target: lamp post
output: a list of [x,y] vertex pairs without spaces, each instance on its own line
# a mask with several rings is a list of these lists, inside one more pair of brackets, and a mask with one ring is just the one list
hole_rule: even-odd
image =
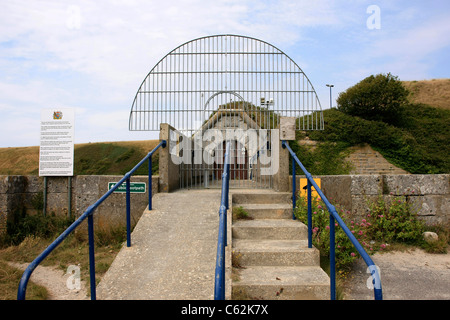
[[334,87],[334,85],[330,84],[326,84],[326,86],[330,88],[330,110],[332,107],[332,95],[331,90],[332,92],[332,87]]

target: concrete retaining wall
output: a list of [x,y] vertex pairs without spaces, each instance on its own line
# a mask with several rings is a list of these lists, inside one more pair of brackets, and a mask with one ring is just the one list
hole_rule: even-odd
[[[449,174],[435,175],[354,175],[320,176],[314,178],[321,178],[321,187],[324,193],[333,204],[338,204],[347,210],[351,211],[355,217],[362,217],[368,210],[367,200],[376,201],[380,195],[384,197],[387,203],[395,196],[401,197],[413,205],[419,215],[429,224],[445,224],[450,222],[450,197]],[[6,229],[6,221],[14,216],[14,212],[24,212],[28,214],[36,214],[43,190],[43,178],[35,176],[0,176],[0,233]],[[72,180],[72,211],[76,218],[108,191],[108,182],[118,182],[123,176],[75,176]],[[94,215],[96,226],[125,225],[126,202],[124,193],[114,193],[99,206]],[[68,215],[68,178],[60,177],[48,177],[47,214]],[[132,223],[136,223],[148,204],[148,185],[147,192],[140,194],[131,194],[132,208]],[[152,183],[153,194],[159,192],[159,176],[153,176]],[[148,178],[144,176],[133,176],[131,182],[148,182]],[[297,176],[297,189],[299,185],[299,179],[305,177]]]
[[[15,212],[24,212],[28,214],[36,214],[42,204],[42,198],[44,187],[44,179],[37,176],[0,176],[0,232],[5,230],[7,219],[12,219]],[[118,182],[123,176],[74,176],[72,180],[72,193],[71,197],[72,213],[75,217],[79,217],[88,207],[93,204],[108,191],[108,182]],[[94,219],[97,226],[126,225],[126,204],[125,193],[113,193],[95,210]],[[47,177],[47,214],[54,214],[67,216],[69,212],[68,177]],[[148,176],[132,176],[131,182],[146,182],[146,193],[131,193],[131,222],[135,224],[148,204]],[[152,176],[152,194],[158,193],[159,176]]]
[[[368,212],[368,201],[376,201],[380,195],[383,197],[386,203],[390,203],[390,200],[394,197],[400,197],[412,205],[418,215],[424,219],[427,224],[445,224],[450,222],[450,193],[449,174],[431,175],[418,175],[406,174],[404,175],[353,175],[319,176],[313,178],[321,178],[321,188],[327,198],[334,204],[338,204],[347,210],[351,211],[355,217],[361,217]],[[297,176],[297,189],[299,184],[299,179],[303,176]]]

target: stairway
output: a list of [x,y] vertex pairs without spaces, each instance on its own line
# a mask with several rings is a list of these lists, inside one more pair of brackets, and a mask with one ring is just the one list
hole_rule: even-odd
[[315,248],[308,248],[307,239],[307,227],[302,223],[292,219],[292,206],[291,193],[271,192],[273,193],[237,193],[232,195],[232,207],[242,207],[252,219],[241,219],[233,220],[232,229],[233,270],[232,293],[232,299],[299,300],[306,299],[310,300],[330,298],[330,283],[328,275],[321,269],[319,251]]

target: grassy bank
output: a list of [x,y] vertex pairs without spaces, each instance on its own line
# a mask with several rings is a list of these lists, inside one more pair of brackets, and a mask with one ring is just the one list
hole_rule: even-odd
[[[74,175],[123,175],[129,171],[156,146],[159,141],[155,140],[149,140],[147,141],[109,142],[104,142],[81,144],[76,144],[74,150]],[[39,147],[21,147],[17,148],[0,148],[0,175],[38,175],[39,171]],[[158,151],[153,157],[153,173],[157,172],[158,168]],[[146,166],[142,166],[136,174],[147,174],[148,170]]]
[[[17,296],[18,285],[23,271],[11,266],[10,262],[23,264],[31,262],[53,242],[56,237],[72,222],[62,217],[44,217],[39,214],[31,218],[35,224],[38,219],[41,227],[38,231],[34,230],[28,230],[26,221],[0,239],[0,300],[15,300]],[[89,248],[87,234],[83,229],[78,228],[75,232],[69,235],[40,265],[45,266],[56,266],[65,273],[70,265],[80,265],[81,279],[89,285]],[[96,229],[94,238],[95,244],[95,266],[97,283],[108,269],[126,239],[126,231],[124,226],[108,230]],[[48,290],[29,281],[26,300],[48,300]],[[21,238],[20,242],[15,240]]]
[[[448,156],[450,152],[450,129],[448,125],[450,121],[450,110],[436,108],[421,104],[408,104],[401,125],[395,126],[379,121],[371,121],[345,114],[336,109],[324,110],[325,130],[305,133],[309,138],[324,143],[332,143],[336,146],[332,150],[342,150],[334,155],[342,160],[346,155],[344,151],[349,147],[365,143],[369,144],[372,148],[379,152],[392,164],[414,174],[437,174],[450,172],[450,160]],[[312,171],[313,174],[328,174],[323,172]]]

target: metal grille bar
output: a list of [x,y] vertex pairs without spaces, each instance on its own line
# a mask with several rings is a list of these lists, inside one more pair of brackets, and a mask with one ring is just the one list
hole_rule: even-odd
[[296,63],[280,50],[269,43],[253,38],[234,35],[217,35],[192,40],[178,47],[161,59],[145,78],[134,99],[129,122],[130,130],[159,131],[159,123],[166,122],[187,135],[191,134],[222,105],[230,102],[225,95],[218,104],[204,104],[216,92],[233,92],[241,96],[252,109],[252,113],[259,119],[264,119],[263,113],[269,113],[274,115],[269,127],[277,127],[280,116],[298,117],[296,130],[323,130],[323,119],[320,103],[314,88],[305,74]]
[[[231,140],[230,187],[245,187],[272,188],[272,176],[260,174],[264,166],[261,156],[271,154],[271,143],[263,143],[256,149],[250,149],[248,140],[233,136],[233,130],[259,130],[259,135],[271,135],[268,130],[278,128],[281,116],[296,117],[296,130],[323,130],[323,117],[319,100],[312,85],[307,77],[297,64],[279,49],[266,42],[248,37],[232,35],[217,35],[192,40],[176,48],[159,61],[142,82],[133,102],[129,122],[129,130],[148,131],[159,131],[161,123],[167,123],[178,130],[174,134],[175,144],[189,146],[189,150],[174,150],[176,155],[185,159],[180,165],[180,187],[220,187],[223,168],[220,157],[224,154],[224,143],[215,143],[213,148],[197,136],[204,137],[209,130],[219,130],[225,140]],[[219,161],[209,164],[201,159],[207,148]],[[231,138],[227,136],[231,132]]]

